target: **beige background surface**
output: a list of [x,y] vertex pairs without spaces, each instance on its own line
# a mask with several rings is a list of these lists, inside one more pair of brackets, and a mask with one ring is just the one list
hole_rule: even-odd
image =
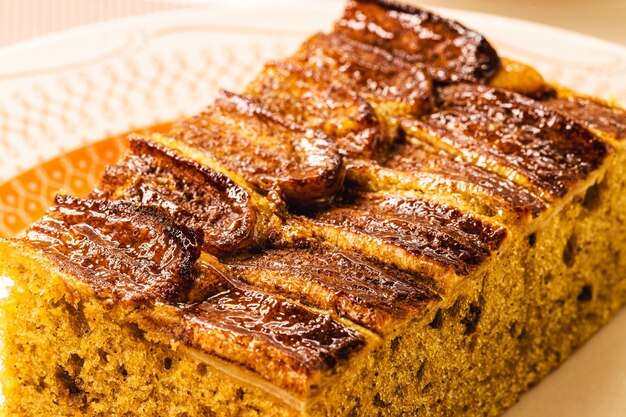
[[421,0],[416,3],[424,5],[448,7],[494,14],[537,22],[576,31],[618,43],[626,45],[626,0]]
[[[231,7],[243,7],[268,0],[0,0],[0,47],[64,29],[115,18],[165,10],[194,7],[223,7],[226,3]],[[448,7],[494,14],[538,22],[576,31],[626,45],[626,0],[408,0],[413,3],[428,6]],[[314,0],[320,2],[341,2],[344,0]],[[295,3],[312,0],[291,0]]]

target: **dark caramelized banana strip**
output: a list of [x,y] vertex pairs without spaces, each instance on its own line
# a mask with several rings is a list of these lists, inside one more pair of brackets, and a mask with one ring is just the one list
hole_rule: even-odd
[[343,16],[335,25],[335,31],[345,34],[360,41],[386,49],[410,62],[423,64],[434,80],[447,83],[462,82],[486,82],[495,74],[499,67],[499,59],[497,53],[484,37],[478,33],[465,27],[459,23],[442,17],[434,13],[408,5],[388,0],[349,0]]
[[593,172],[600,167],[612,150],[610,146],[578,123],[558,113],[545,105],[513,92],[479,85],[463,84],[446,87],[440,90],[441,105],[438,111],[420,120],[404,120],[403,126],[408,135],[419,139],[488,170],[509,178],[550,202],[557,200],[584,181]]
[[304,67],[294,62],[283,61],[266,64],[262,72],[246,87],[246,93],[258,98],[267,109],[305,127],[321,131],[336,142],[343,155],[353,158],[372,158],[378,155],[384,142],[382,129],[374,110],[368,102],[347,86],[339,83],[326,73],[311,67]]
[[68,196],[57,196],[55,205],[51,207],[43,218],[29,228],[23,238],[26,243],[46,253],[64,269],[80,277],[87,282],[98,292],[133,301],[150,299],[165,300],[171,302],[184,302],[199,275],[195,265],[200,253],[203,237],[201,232],[174,223],[170,217],[156,207],[138,206],[122,201],[80,199]]
[[358,250],[369,257],[391,263],[402,269],[435,279],[439,288],[448,288],[458,280],[454,276],[465,275],[489,257],[493,251],[497,250],[508,233],[504,227],[486,222],[477,216],[463,212],[456,208],[420,198],[412,193],[369,193],[345,192],[341,200],[336,201],[330,208],[313,213],[307,218],[301,217],[290,220],[288,227],[295,227],[289,239],[297,239],[309,233],[342,249]]
[[125,200],[140,205],[150,205],[159,207],[168,213],[179,223],[195,229],[203,230],[205,239],[202,249],[215,256],[223,256],[245,248],[261,246],[269,231],[263,229],[259,217],[263,215],[256,208],[248,191],[237,185],[226,176],[187,158],[170,149],[138,136],[130,136],[130,153],[114,166],[107,168],[99,186],[91,195],[92,198],[104,198],[114,200]]
[[294,247],[269,250],[257,255],[225,261],[232,274],[253,285],[265,288],[273,288],[289,297],[323,310],[335,312],[339,315],[381,334],[395,321],[419,314],[428,302],[440,298],[429,288],[433,285],[431,281],[370,259],[356,252],[335,250],[327,247],[311,246],[300,248]]
[[181,321],[178,339],[184,344],[229,362],[253,371],[265,379],[301,398],[311,395],[312,388],[320,376],[364,347],[367,341],[361,334],[327,315],[310,310],[281,297],[245,287],[237,287],[204,301],[180,307]]
[[344,167],[343,160],[334,143],[326,136],[320,132],[302,127],[279,116],[265,108],[257,101],[251,98],[222,91],[213,105],[200,114],[181,123],[171,133],[174,138],[206,153],[222,167],[239,174],[254,187],[265,192],[278,188],[285,200],[293,207],[325,205],[342,185],[344,176]]
[[568,116],[600,134],[615,140],[622,140],[626,139],[626,111],[596,99],[574,96],[568,96],[551,99],[547,101],[547,105],[560,113]]
[[525,188],[495,173],[481,169],[467,162],[452,157],[425,144],[407,142],[399,144],[393,149],[388,158],[379,164],[372,161],[350,164],[347,173],[347,182],[360,188],[373,191],[414,190],[430,198],[486,216],[499,216],[505,224],[518,223],[519,220],[538,216],[546,207],[542,199]]
[[[295,54],[292,59],[317,69],[329,78],[342,83],[369,101],[383,118],[423,114],[432,110],[434,102],[434,94],[432,82],[423,69],[400,58],[381,48],[356,41],[338,33],[317,34],[308,39]],[[386,119],[380,121],[390,123]],[[390,136],[395,137],[395,131]]]

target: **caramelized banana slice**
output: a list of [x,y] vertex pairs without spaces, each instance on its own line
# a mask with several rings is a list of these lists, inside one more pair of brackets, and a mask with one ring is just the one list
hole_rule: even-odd
[[246,93],[259,98],[268,109],[302,126],[322,131],[336,142],[342,154],[354,158],[374,158],[379,152],[384,139],[381,126],[371,105],[350,88],[333,80],[328,74],[310,67],[305,68],[294,62],[283,61],[268,63],[258,77],[247,86]]
[[581,123],[600,134],[605,135],[616,140],[622,140],[626,139],[626,110],[608,104],[596,99],[574,96],[565,97],[555,98],[548,101],[547,105],[559,112],[564,114]]
[[306,41],[292,59],[317,68],[328,77],[337,80],[351,88],[370,102],[385,119],[392,116],[419,115],[432,110],[434,94],[431,80],[420,67],[412,64],[378,47],[356,41],[337,33],[331,34],[317,34]]
[[420,120],[405,121],[403,125],[408,135],[418,138],[481,167],[509,178],[550,202],[558,199],[580,184],[601,165],[612,150],[610,146],[574,120],[567,118],[541,103],[513,92],[479,85],[464,84],[445,87],[440,91],[441,105],[440,110]]
[[185,121],[172,131],[175,138],[208,154],[215,162],[217,171],[229,170],[238,172],[252,185],[265,192],[278,188],[287,202],[294,207],[325,205],[342,185],[344,176],[343,160],[334,143],[321,132],[305,128],[276,115],[251,98],[222,91],[213,105],[200,114]]
[[263,214],[254,206],[250,193],[222,174],[184,157],[170,149],[138,136],[130,136],[130,153],[116,165],[107,169],[98,188],[92,192],[91,197],[130,201],[137,204],[158,206],[171,215],[178,223],[197,229],[202,229],[205,237],[203,250],[217,256],[223,256],[251,246],[260,246],[269,231],[263,229],[259,218]]
[[453,20],[446,19],[429,11],[388,0],[349,0],[343,16],[335,25],[335,30],[365,43],[382,47],[410,62],[424,64],[432,78],[440,82],[486,82],[495,74],[499,67],[499,59],[497,53],[483,36]]
[[507,225],[519,224],[521,220],[537,217],[547,206],[539,196],[512,181],[493,172],[486,170],[436,149],[425,143],[404,142],[396,145],[387,159],[379,163],[368,161],[350,164],[346,176],[347,182],[364,190],[377,191],[412,190],[441,202],[486,216],[497,217]]
[[28,244],[47,253],[63,267],[84,278],[96,291],[134,301],[147,300],[154,298],[171,302],[185,302],[198,276],[198,271],[195,266],[201,252],[203,233],[174,223],[172,219],[157,207],[137,206],[127,202],[76,198],[68,196],[57,196],[55,205],[50,208],[42,219],[30,227],[23,238]]
[[501,66],[495,76],[490,80],[489,85],[493,87],[510,90],[532,98],[538,100],[543,100],[556,96],[556,90],[545,82],[544,78],[537,70],[530,66],[514,60],[502,57],[501,60]]
[[335,369],[337,365],[365,348],[367,344],[365,337],[356,330],[334,319],[330,315],[314,311],[284,298],[251,288],[239,286],[201,302],[178,307],[180,313],[178,339],[183,344],[232,364],[242,366],[281,388],[288,390],[298,398],[305,399],[317,389],[321,377]]
[[441,289],[449,288],[457,282],[459,276],[467,274],[490,256],[492,252],[496,251],[508,233],[506,228],[475,215],[447,205],[428,200],[409,192],[379,193],[350,192],[345,192],[330,208],[318,211],[305,217],[298,217],[289,221],[288,227],[294,227],[293,231],[288,229],[285,235],[294,240],[307,239],[307,233],[344,249],[357,250],[369,257],[394,264],[398,267],[433,279]]
[[358,252],[348,251],[341,251],[315,245],[303,248],[291,247],[269,250],[245,258],[225,260],[232,274],[253,285],[276,289],[287,296],[320,309],[334,312],[372,330],[382,334],[392,322],[405,319],[422,311],[428,302],[440,298],[430,288],[432,282],[422,277],[404,272],[394,267],[367,258]]

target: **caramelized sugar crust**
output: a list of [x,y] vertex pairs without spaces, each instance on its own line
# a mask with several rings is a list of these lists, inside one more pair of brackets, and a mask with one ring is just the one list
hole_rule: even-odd
[[434,284],[427,278],[404,272],[392,266],[367,258],[358,252],[342,251],[320,246],[278,248],[265,251],[261,253],[225,261],[232,273],[250,284],[267,288],[276,288],[282,293],[318,308],[335,312],[340,315],[381,334],[393,320],[399,320],[421,312],[428,302],[440,298],[431,288]]
[[277,188],[288,203],[294,206],[324,205],[342,185],[344,176],[344,167],[343,160],[335,144],[326,136],[320,132],[300,126],[270,111],[255,99],[222,91],[214,104],[198,115],[183,122],[171,133],[175,138],[207,153],[226,169],[239,173],[252,185],[264,192]]
[[407,195],[380,193],[347,193],[330,208],[320,211],[311,216],[315,223],[339,227],[354,232],[374,237],[394,246],[401,248],[418,257],[424,258],[458,274],[464,275],[487,258],[493,250],[497,249],[507,234],[504,228],[487,224],[471,214],[434,202]]
[[436,174],[451,180],[467,183],[477,186],[487,195],[492,195],[496,198],[503,201],[505,205],[513,211],[521,214],[529,211],[535,217],[547,207],[541,197],[507,178],[486,170],[482,169],[459,158],[455,158],[450,154],[423,144],[405,142],[398,145],[389,156],[381,165],[386,168],[415,174],[426,173]]
[[185,328],[179,336],[184,343],[201,347],[204,351],[229,361],[241,364],[283,387],[293,390],[296,394],[306,395],[312,378],[334,367],[338,361],[344,360],[352,353],[361,349],[365,344],[364,338],[357,332],[327,315],[304,308],[280,296],[275,296],[262,291],[242,287],[236,288],[195,304],[182,306],[181,311]]
[[98,291],[110,292],[117,298],[140,301],[154,298],[171,302],[183,302],[197,277],[196,262],[200,255],[203,236],[202,232],[178,225],[160,209],[152,206],[136,206],[128,202],[103,200],[87,200],[66,196],[57,196],[55,205],[51,207],[43,218],[28,229],[23,239],[28,244],[47,253],[63,267],[84,278]]
[[321,131],[334,140],[343,155],[354,158],[373,158],[380,154],[384,138],[381,126],[372,106],[363,98],[346,85],[335,80],[325,72],[311,67],[304,67],[292,61],[279,61],[267,64],[259,75],[246,87],[246,92],[262,101],[269,110],[305,127]]
[[439,93],[441,104],[439,110],[419,121],[408,122],[430,136],[434,144],[438,142],[456,149],[458,153],[471,160],[502,167],[520,174],[533,185],[555,198],[562,197],[601,165],[611,151],[611,147],[578,123],[531,99],[509,91],[471,84],[462,84],[442,88]]
[[316,68],[328,77],[339,81],[365,98],[384,115],[396,116],[405,115],[419,115],[432,110],[434,103],[433,83],[422,67],[409,62],[374,44],[361,42],[350,38],[340,33],[317,34],[308,39],[300,48],[292,59],[305,65]]
[[626,113],[624,110],[614,107],[595,99],[571,96],[569,97],[555,98],[548,100],[546,104],[557,111],[570,117],[588,127],[604,133],[616,139],[621,140],[626,139]]
[[335,25],[335,30],[365,43],[378,46],[387,50],[409,62],[422,64],[434,80],[445,83],[456,82],[486,82],[495,74],[500,64],[498,54],[483,36],[454,21],[447,19],[428,11],[388,0],[349,0],[343,16]]
[[253,206],[250,194],[226,176],[196,162],[189,160],[167,148],[137,136],[130,136],[130,153],[116,165],[107,169],[98,188],[92,193],[90,197],[117,200],[124,200],[140,205],[158,206],[174,218],[176,222],[204,232],[204,243],[201,250],[217,256],[223,256],[246,248],[259,246],[264,237],[257,234],[258,210]]

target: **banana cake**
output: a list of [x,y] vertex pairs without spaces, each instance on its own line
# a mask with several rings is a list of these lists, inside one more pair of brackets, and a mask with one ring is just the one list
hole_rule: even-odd
[[129,152],[107,170],[89,196],[58,195],[44,217],[15,238],[0,241],[0,274],[13,279],[9,297],[1,301],[3,414],[9,416],[387,416],[498,416],[557,366],[613,316],[626,300],[626,112],[614,105],[547,82],[532,67],[500,56],[488,41],[476,31],[426,10],[387,0],[350,0],[331,32],[312,35],[292,56],[268,63],[240,94],[222,90],[212,104],[199,114],[176,123],[167,134],[129,135]]

